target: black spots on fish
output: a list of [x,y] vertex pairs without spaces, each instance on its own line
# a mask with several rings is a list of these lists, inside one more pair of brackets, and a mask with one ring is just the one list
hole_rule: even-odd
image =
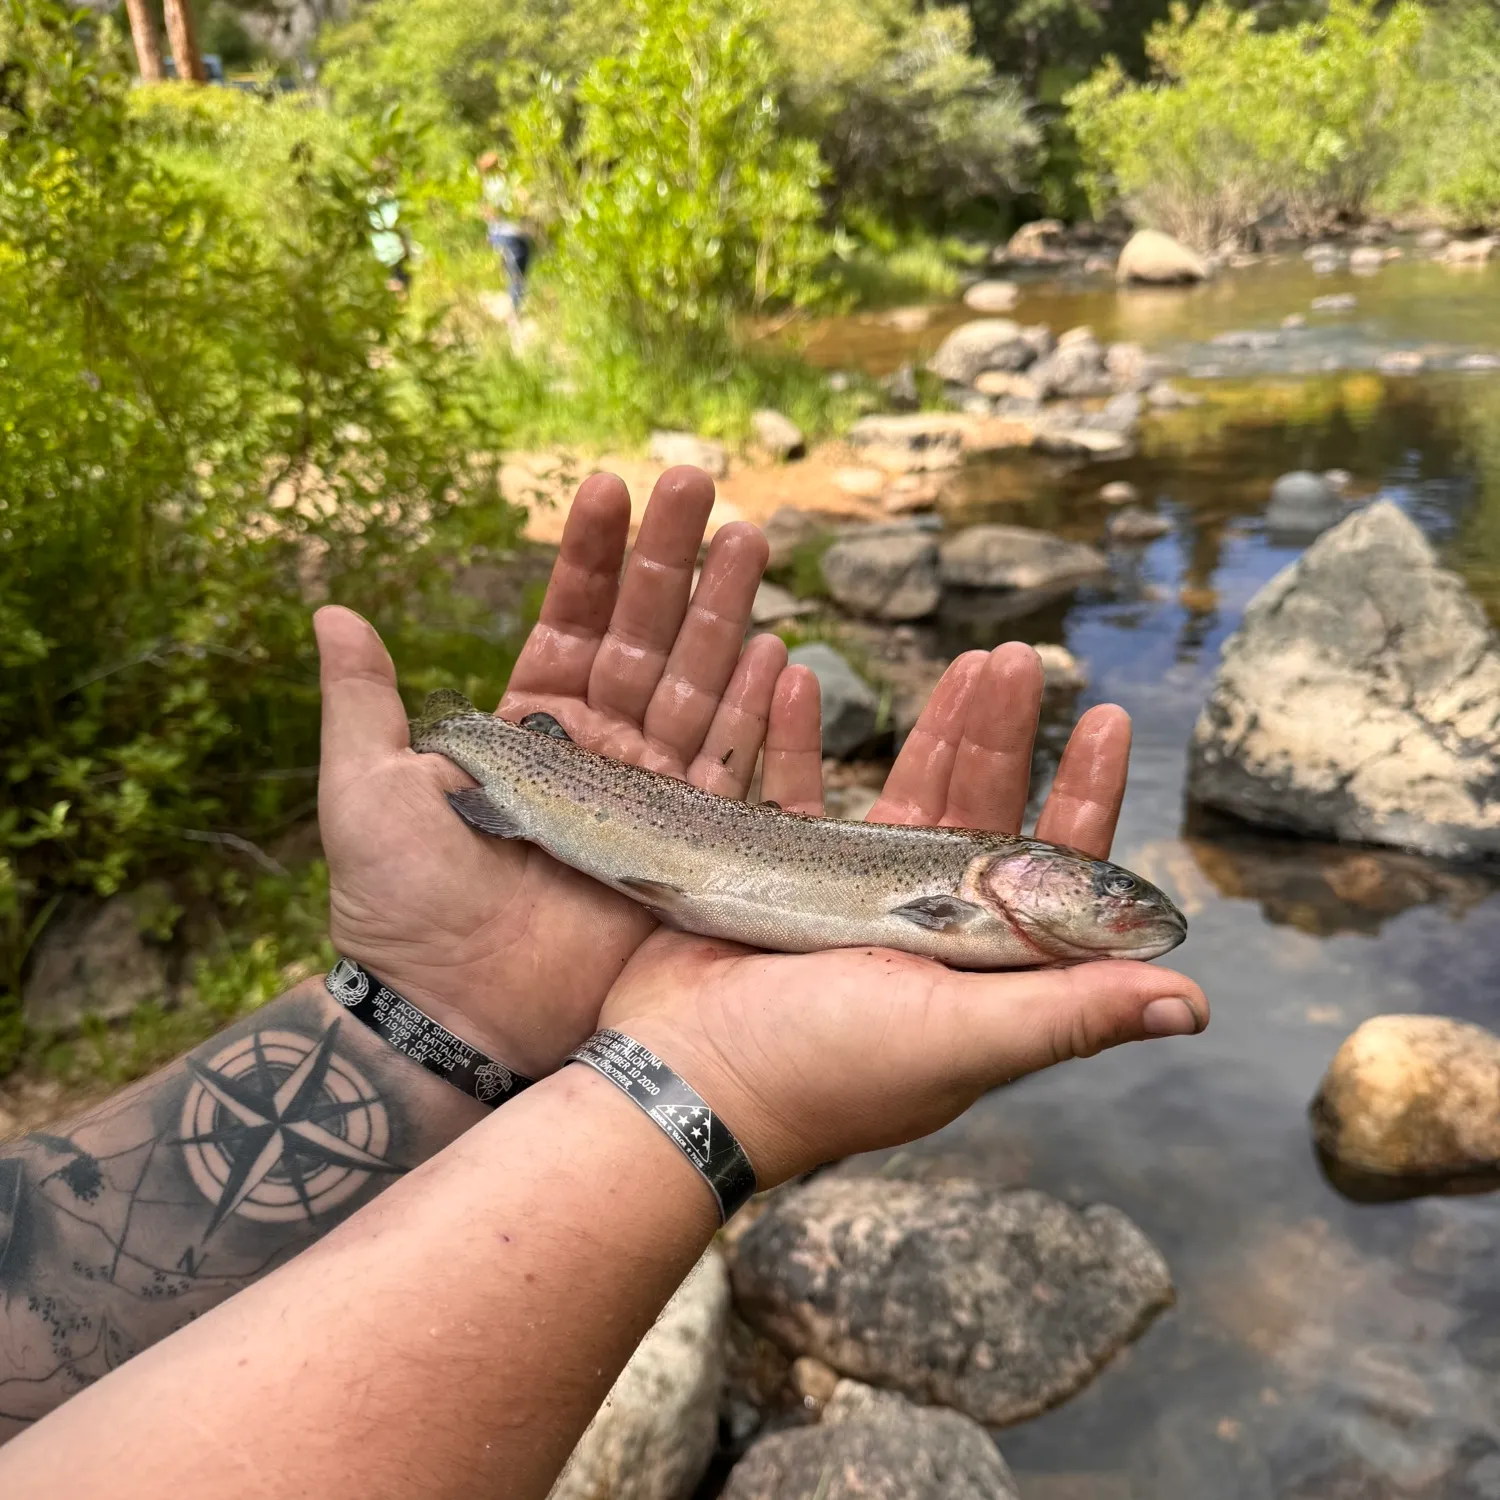
[[522,718],[519,723],[522,728],[565,742],[574,743],[571,736],[564,727],[552,714],[544,712],[535,712]]
[[982,910],[974,904],[949,895],[938,894],[919,898],[892,909],[891,915],[903,918],[927,930],[944,931],[964,925]]
[[491,836],[503,838],[522,837],[522,830],[518,822],[509,814],[495,805],[489,794],[481,787],[447,792],[447,800],[460,817],[472,827]]
[[594,815],[594,819],[596,823],[604,823],[610,820],[610,816],[608,812],[602,809],[596,811]]

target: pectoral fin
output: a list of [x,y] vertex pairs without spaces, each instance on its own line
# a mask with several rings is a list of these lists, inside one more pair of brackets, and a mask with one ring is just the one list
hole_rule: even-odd
[[447,792],[447,799],[450,805],[469,825],[486,834],[501,838],[517,838],[522,836],[522,828],[513,817],[498,807],[482,786]]
[[616,883],[643,904],[649,907],[664,919],[672,920],[675,913],[686,899],[686,892],[680,888],[664,882],[640,878],[622,878]]
[[572,738],[562,724],[551,713],[535,712],[520,719],[520,726],[525,729],[572,743]]
[[964,925],[983,910],[977,905],[950,895],[938,894],[918,898],[893,909],[891,915],[902,918],[930,931],[943,931]]

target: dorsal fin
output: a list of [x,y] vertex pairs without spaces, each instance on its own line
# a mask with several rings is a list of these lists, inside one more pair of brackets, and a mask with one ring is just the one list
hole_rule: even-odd
[[452,689],[439,689],[429,694],[424,703],[420,715],[411,721],[410,728],[413,741],[424,732],[429,731],[448,719],[473,715],[479,712],[473,703],[462,694]]

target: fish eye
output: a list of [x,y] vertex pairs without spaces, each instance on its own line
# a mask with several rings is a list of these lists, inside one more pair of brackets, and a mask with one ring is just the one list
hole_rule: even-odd
[[1122,871],[1115,871],[1106,876],[1103,882],[1104,891],[1109,895],[1116,897],[1125,897],[1133,894],[1137,888],[1137,881],[1129,874]]

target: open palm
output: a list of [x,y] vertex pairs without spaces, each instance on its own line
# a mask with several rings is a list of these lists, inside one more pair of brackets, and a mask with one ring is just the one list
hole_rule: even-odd
[[[327,608],[316,621],[323,661],[324,725],[319,818],[330,866],[332,940],[464,1038],[532,1077],[549,1072],[592,1030],[608,988],[656,923],[641,907],[559,863],[531,844],[479,838],[448,809],[443,795],[470,780],[444,758],[413,753],[392,664],[373,629],[349,611]],[[724,526],[712,540],[696,590],[691,581],[714,493],[707,475],[683,468],[668,471],[658,483],[622,575],[631,506],[622,482],[606,474],[585,481],[572,508],[544,603],[497,712],[514,721],[539,710],[552,714],[581,745],[733,797],[744,796],[764,742],[766,795],[794,807],[819,797],[817,684],[804,669],[788,668],[783,642],[770,635],[742,643],[767,546],[753,526]]]

